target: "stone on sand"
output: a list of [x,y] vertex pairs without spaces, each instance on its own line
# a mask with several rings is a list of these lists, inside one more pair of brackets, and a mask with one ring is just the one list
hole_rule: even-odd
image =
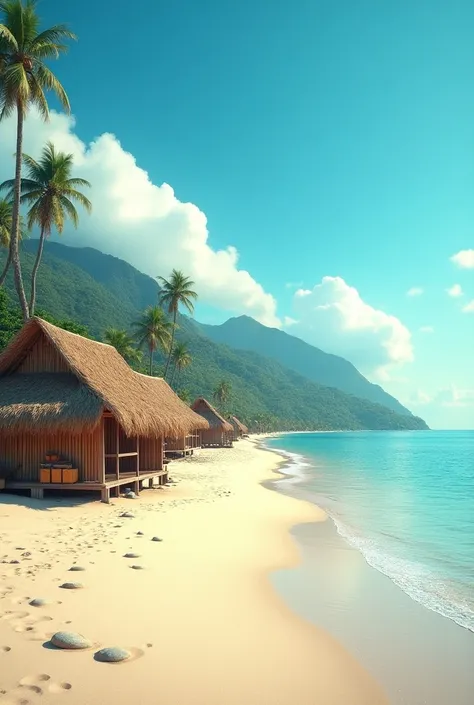
[[131,552],[124,554],[124,558],[140,558],[140,554]]
[[126,511],[121,514],[120,513],[120,517],[125,518],[135,518],[134,514]]
[[86,570],[86,568],[78,565],[74,565],[69,568],[70,573],[71,572],[81,572]]
[[84,649],[89,648],[93,645],[88,639],[77,633],[71,632],[56,632],[51,639],[51,643],[58,648],[63,649]]
[[81,589],[84,587],[82,583],[76,582],[66,582],[60,585],[60,587],[64,589],[72,589],[70,590],[77,589]]
[[155,542],[161,542],[163,539],[159,537],[155,536],[151,539],[151,540]]
[[94,658],[98,661],[103,662],[113,663],[117,663],[128,659],[131,657],[131,653],[124,649],[117,647],[107,647],[98,651],[94,654]]
[[34,598],[28,603],[32,606],[37,607],[47,606],[53,604],[52,600],[51,600],[44,598]]

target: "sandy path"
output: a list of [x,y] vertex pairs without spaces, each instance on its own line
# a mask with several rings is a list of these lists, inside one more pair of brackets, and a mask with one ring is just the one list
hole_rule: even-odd
[[[325,519],[314,506],[268,491],[258,483],[270,477],[280,459],[275,454],[258,449],[251,441],[241,441],[232,449],[203,451],[191,460],[173,464],[171,473],[177,485],[152,492],[144,492],[138,500],[119,499],[108,506],[95,502],[70,507],[56,500],[33,501],[0,494],[0,705],[64,702],[70,705],[129,704],[134,701],[142,705],[382,705],[387,702],[378,687],[359,664],[332,637],[296,617],[271,588],[266,576],[268,571],[297,563],[299,554],[287,530],[294,524]],[[65,652],[49,648],[49,639],[58,629],[82,633],[96,645],[92,650]],[[94,652],[105,645],[130,649],[133,658],[121,664],[105,664],[94,661]],[[81,581],[83,589],[67,590],[60,587],[66,581]],[[29,605],[32,598],[44,598],[51,602],[41,608]],[[86,568],[81,572],[69,572],[72,565]],[[134,518],[119,517],[123,511],[133,512]],[[124,558],[125,553],[136,553],[137,558]]]

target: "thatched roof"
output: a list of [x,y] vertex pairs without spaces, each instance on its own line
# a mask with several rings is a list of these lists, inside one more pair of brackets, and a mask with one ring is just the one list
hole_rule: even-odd
[[[98,424],[104,410],[111,411],[127,435],[147,437],[165,435],[176,437],[195,429],[205,429],[209,426],[200,415],[196,414],[177,396],[163,379],[139,374],[133,371],[117,351],[112,347],[63,330],[38,318],[29,320],[0,357],[0,431],[8,432],[28,431],[38,433],[64,431],[77,434]],[[15,372],[41,337],[46,338],[64,362],[67,372],[34,373]]]
[[248,429],[237,417],[233,416],[232,415],[229,419],[229,420],[231,424],[234,428],[234,430],[237,430],[244,434],[248,434]]
[[223,431],[229,432],[233,430],[232,425],[224,419],[210,403],[206,399],[201,397],[196,400],[191,407],[191,409],[208,421],[210,428],[219,428]]

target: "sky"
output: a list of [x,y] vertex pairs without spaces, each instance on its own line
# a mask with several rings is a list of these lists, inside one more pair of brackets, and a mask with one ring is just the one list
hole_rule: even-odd
[[[153,277],[180,267],[194,279],[200,298],[195,317],[204,322],[219,324],[231,316],[246,314],[350,360],[369,379],[380,384],[435,428],[474,428],[474,4],[468,0],[356,0],[241,0],[235,3],[212,0],[135,0],[132,6],[122,0],[41,1],[38,6],[45,25],[67,22],[79,38],[53,67],[71,97],[72,117],[55,111],[46,125],[32,112],[25,128],[25,151],[37,156],[47,139],[75,155],[76,173],[92,182],[93,215],[82,215],[78,232],[67,228],[61,241],[74,246],[91,246],[122,258]],[[15,124],[10,120],[0,125],[0,179],[11,177]]]

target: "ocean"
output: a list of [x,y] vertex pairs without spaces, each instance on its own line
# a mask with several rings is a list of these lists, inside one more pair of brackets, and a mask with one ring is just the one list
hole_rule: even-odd
[[295,476],[299,496],[303,496],[323,508],[334,522],[340,535],[363,555],[368,564],[388,577],[412,599],[469,630],[474,631],[474,431],[368,432],[289,434],[266,440],[267,447],[284,452],[291,460],[286,472]]

